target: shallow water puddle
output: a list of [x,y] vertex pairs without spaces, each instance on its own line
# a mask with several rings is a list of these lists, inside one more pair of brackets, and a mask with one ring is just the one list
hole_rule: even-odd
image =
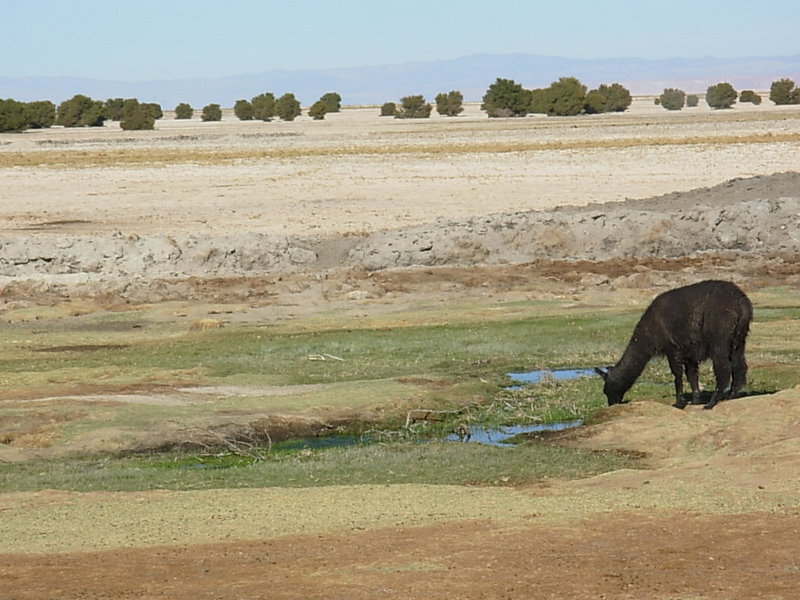
[[497,428],[490,428],[470,427],[468,433],[468,437],[456,434],[452,434],[445,439],[448,441],[460,441],[480,443],[493,446],[502,447],[512,447],[516,444],[507,441],[518,435],[527,433],[549,431],[560,431],[580,426],[583,420],[577,419],[577,420],[544,424],[510,426]]
[[533,384],[551,381],[564,381],[576,379],[583,377],[596,376],[595,370],[588,368],[576,368],[574,369],[557,369],[555,370],[543,369],[520,373],[507,373],[508,377],[517,382],[528,384]]
[[[454,433],[445,439],[449,441],[467,441],[502,447],[510,447],[516,445],[507,441],[518,435],[535,432],[552,431],[559,431],[576,427],[582,425],[582,420],[578,419],[570,421],[543,424],[521,425],[496,428],[476,427],[470,427],[468,431],[458,434]],[[588,368],[550,369],[542,369],[519,373],[508,373],[507,376],[514,381],[524,384],[536,384],[551,381],[566,381],[596,375],[595,370]],[[508,389],[520,389],[521,386],[512,386]]]

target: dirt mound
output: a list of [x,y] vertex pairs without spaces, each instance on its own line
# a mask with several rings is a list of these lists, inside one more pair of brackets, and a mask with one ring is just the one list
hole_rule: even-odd
[[735,180],[715,187],[639,201],[501,214],[461,221],[440,220],[429,225],[371,235],[350,251],[350,259],[371,270],[402,266],[496,264],[528,262],[539,259],[602,261],[623,258],[675,258],[707,253],[735,253],[759,256],[790,258],[800,251],[800,173],[786,173],[767,177]]
[[629,482],[659,479],[663,482],[697,480],[705,485],[757,487],[775,492],[796,493],[798,482],[796,466],[800,460],[800,389],[791,389],[768,395],[747,397],[722,402],[712,412],[693,405],[682,411],[654,402],[634,402],[603,409],[584,427],[560,437],[559,443],[593,449],[631,451],[647,458],[647,464],[657,469],[658,477],[649,472],[628,476]]
[[625,203],[629,208],[649,208],[660,205],[665,205],[675,209],[691,209],[699,205],[728,207],[743,202],[762,199],[795,198],[800,192],[800,173],[790,172],[778,173],[768,176],[757,176],[746,178],[734,178],[714,186],[697,188],[693,190],[666,194],[647,199],[635,200],[630,200]]
[[292,273],[319,273],[341,268],[372,271],[415,266],[463,266],[516,264],[537,261],[604,261],[637,258],[667,259],[712,254],[790,261],[800,253],[800,173],[786,173],[765,177],[734,180],[718,186],[646,200],[539,211],[512,212],[461,220],[441,219],[427,225],[359,236],[318,238],[268,235],[244,231],[220,236],[178,235],[127,236],[120,232],[101,235],[76,235],[37,233],[24,237],[10,236],[0,239],[0,277],[9,288],[25,280],[37,282],[41,291],[82,289],[91,294],[105,290],[124,295],[169,281],[193,278],[201,279],[275,276]]

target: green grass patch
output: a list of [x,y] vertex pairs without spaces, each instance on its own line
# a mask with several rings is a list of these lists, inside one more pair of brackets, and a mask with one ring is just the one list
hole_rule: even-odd
[[[57,321],[47,329],[40,327],[36,337],[18,331],[0,340],[0,371],[9,379],[20,373],[30,383],[28,374],[39,373],[45,382],[49,374],[82,370],[90,373],[86,380],[95,381],[98,374],[145,371],[201,372],[206,379],[239,377],[274,385],[292,385],[350,380],[383,379],[425,372],[490,374],[499,368],[520,369],[551,365],[593,364],[604,359],[619,345],[619,323],[629,324],[630,318],[597,319],[594,315],[572,314],[495,321],[384,328],[341,328],[303,332],[267,331],[250,326],[231,327],[205,332],[185,332],[159,336],[142,333],[120,345],[117,335],[93,335],[91,343],[69,344]],[[342,360],[312,360],[319,356],[335,357]]]
[[77,491],[131,491],[155,489],[190,490],[219,488],[278,487],[413,483],[471,485],[517,485],[550,478],[582,478],[617,469],[636,467],[635,459],[618,453],[602,453],[529,443],[510,448],[496,448],[477,444],[431,442],[421,443],[366,444],[313,452],[278,453],[263,459],[234,456],[160,455],[117,458],[109,457],[27,462],[0,466],[0,492],[41,490],[47,488]]
[[[246,325],[201,332],[181,330],[147,322],[146,317],[114,312],[95,319],[80,318],[80,329],[72,318],[51,319],[44,322],[7,324],[0,334],[0,369],[5,390],[56,389],[85,386],[182,385],[204,385],[223,384],[285,386],[363,381],[384,382],[399,378],[431,376],[462,382],[477,378],[497,382],[506,371],[552,366],[580,366],[604,363],[622,343],[618,331],[629,327],[630,317],[614,315],[602,321],[591,314],[574,312],[520,318],[515,313],[483,322],[477,314],[471,321],[390,327],[367,327],[342,320],[337,326],[306,331]],[[133,321],[145,324],[121,335],[118,330]],[[363,396],[364,401],[381,400],[385,394],[377,383],[374,398]]]
[[[373,443],[345,448],[288,450],[277,444],[248,453],[208,457],[180,454],[131,457],[73,458],[0,465],[0,484],[5,491],[52,487],[78,490],[320,485],[399,482],[481,484],[530,482],[545,477],[579,477],[626,465],[626,458],[530,444],[501,449],[469,444],[444,444],[437,441],[459,427],[489,427],[585,419],[606,403],[599,378],[543,383],[509,391],[507,373],[546,368],[580,368],[613,363],[620,355],[644,306],[577,306],[558,300],[453,307],[449,312],[420,305],[405,311],[366,319],[340,312],[282,323],[232,325],[208,331],[192,331],[183,323],[163,323],[163,308],[68,316],[54,310],[35,321],[13,321],[0,328],[0,372],[6,398],[33,397],[76,390],[74,399],[0,402],[1,443],[12,445],[26,435],[57,444],[104,435],[130,436],[169,423],[194,431],[224,419],[243,424],[267,414],[301,414],[322,407],[350,410],[355,416],[364,407],[384,409],[384,422],[352,423],[348,432],[359,436],[369,429],[383,429],[391,435],[369,439],[404,439],[403,443]],[[790,289],[760,291],[748,346],[749,376],[747,393],[768,393],[800,384],[800,307]],[[176,403],[115,402],[114,392],[159,394],[161,385],[169,394],[172,386],[244,386],[250,392],[191,397]],[[626,396],[629,400],[673,401],[672,377],[664,359],[654,359]],[[409,431],[404,426],[409,407],[445,411],[435,418],[414,420]],[[700,372],[705,389],[713,387],[713,372],[707,362]],[[108,394],[107,399],[80,400],[85,393]]]

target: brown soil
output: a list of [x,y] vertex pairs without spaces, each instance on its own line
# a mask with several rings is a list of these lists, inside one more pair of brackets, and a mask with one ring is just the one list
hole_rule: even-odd
[[74,554],[0,557],[0,585],[6,586],[4,597],[22,600],[47,598],[116,599],[348,599],[402,598],[426,600],[443,598],[652,599],[795,599],[800,568],[797,556],[799,510],[782,514],[758,513],[743,515],[608,513],[563,526],[531,524],[523,528],[507,529],[485,522],[456,523],[412,528],[398,528],[318,536],[299,536],[266,540]]

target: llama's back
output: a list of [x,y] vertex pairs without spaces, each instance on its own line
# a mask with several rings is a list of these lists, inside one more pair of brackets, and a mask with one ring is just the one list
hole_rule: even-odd
[[753,312],[752,303],[743,291],[736,285],[728,281],[708,280],[681,289],[685,290],[689,303],[694,307],[693,326],[697,327],[697,333],[709,344],[718,343],[728,345],[732,348],[741,347],[748,333]]
[[753,313],[752,304],[744,292],[736,285],[728,281],[709,280],[667,291],[657,297],[646,311],[637,327],[641,334],[648,335],[656,345],[655,352],[660,353],[671,347],[680,347],[693,350],[692,354],[699,360],[706,359],[711,348],[721,344],[734,348],[743,348]]

